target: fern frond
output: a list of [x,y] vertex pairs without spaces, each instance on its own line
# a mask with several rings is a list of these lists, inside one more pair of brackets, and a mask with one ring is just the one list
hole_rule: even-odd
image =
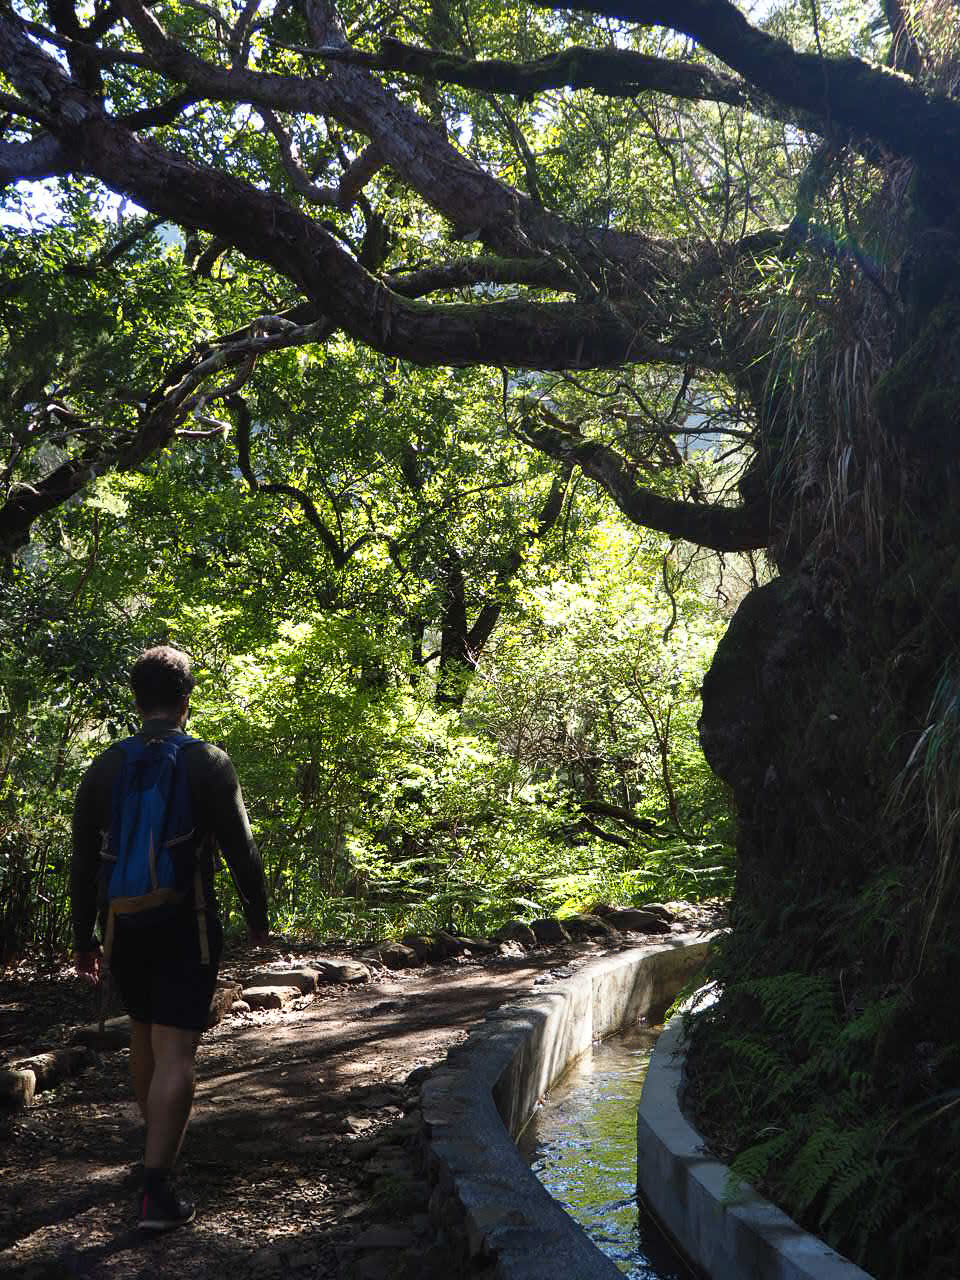
[[755,998],[760,1004],[769,1025],[789,1031],[790,1036],[809,1047],[820,1043],[832,1036],[839,1024],[835,984],[824,976],[792,972],[738,983],[738,990]]
[[758,1037],[742,1036],[730,1040],[728,1048],[731,1055],[745,1061],[756,1075],[764,1080],[771,1081],[783,1076],[789,1069],[785,1060],[769,1043]]
[[839,1176],[833,1180],[819,1219],[821,1227],[826,1227],[834,1217],[838,1210],[863,1188],[875,1180],[877,1171],[874,1162],[866,1160],[861,1163],[853,1163]]
[[836,1128],[828,1117],[822,1117],[819,1125],[809,1136],[785,1175],[783,1185],[793,1211],[803,1214],[828,1187],[841,1178],[845,1179],[862,1166],[862,1158],[856,1138],[848,1132]]
[[778,1162],[788,1155],[796,1143],[795,1135],[788,1132],[782,1132],[764,1141],[750,1146],[739,1153],[730,1164],[724,1191],[724,1200],[732,1200],[746,1186],[755,1187],[763,1183],[771,1165]]
[[909,998],[905,992],[899,992],[891,996],[871,1002],[856,1016],[843,1027],[840,1034],[845,1041],[874,1043],[888,1032],[909,1003]]

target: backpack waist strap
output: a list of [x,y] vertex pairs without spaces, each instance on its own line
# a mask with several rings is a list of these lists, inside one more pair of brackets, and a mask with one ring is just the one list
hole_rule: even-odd
[[[109,963],[113,944],[116,915],[135,914],[147,908],[184,902],[187,895],[173,889],[157,889],[148,894],[130,898],[115,898],[109,905],[102,951],[104,965]],[[195,874],[194,891],[201,964],[206,965],[210,963],[209,941],[206,917],[206,902],[202,874],[199,867]]]

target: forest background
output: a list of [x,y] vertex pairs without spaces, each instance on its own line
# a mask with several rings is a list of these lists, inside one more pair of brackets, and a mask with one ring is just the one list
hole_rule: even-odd
[[[590,483],[564,485],[503,426],[498,383],[481,375],[424,372],[368,357],[344,340],[309,361],[288,359],[257,387],[271,406],[270,426],[254,433],[261,468],[318,504],[356,550],[337,566],[296,499],[250,493],[228,436],[202,426],[173,451],[131,475],[103,478],[35,531],[29,548],[0,583],[2,646],[0,905],[4,954],[69,946],[70,816],[78,778],[94,754],[136,727],[126,675],[137,652],[151,643],[172,642],[192,654],[198,679],[190,730],[225,747],[237,766],[265,865],[275,926],[283,932],[365,940],[439,927],[486,933],[510,918],[568,914],[593,902],[726,895],[732,886],[733,834],[728,791],[707,767],[697,740],[700,681],[750,564],[727,563],[628,524],[604,508]],[[153,269],[173,275],[194,303],[220,288],[195,283],[180,246],[153,240]],[[77,253],[72,233],[60,228],[39,238],[44,249]],[[237,928],[244,924],[225,868],[219,890]],[[482,647],[470,632],[483,609],[497,619]],[[557,500],[552,527],[541,534],[539,511],[554,487]],[[63,296],[50,290],[49,309],[64,323]],[[103,348],[115,349],[109,301]],[[56,322],[37,315],[39,334]]]
[[63,941],[68,798],[86,758],[130,725],[123,675],[136,649],[165,637],[198,658],[197,732],[225,743],[239,766],[266,857],[278,923],[344,935],[444,923],[465,929],[614,898],[732,893],[731,929],[711,961],[721,998],[692,1024],[691,1098],[715,1147],[791,1212],[885,1279],[960,1275],[960,1010],[954,997],[960,952],[960,430],[960,6],[953,0],[671,0],[587,0],[587,4],[275,0],[18,0],[0,5],[0,173],[6,218],[0,272],[2,384],[0,882],[5,946]]

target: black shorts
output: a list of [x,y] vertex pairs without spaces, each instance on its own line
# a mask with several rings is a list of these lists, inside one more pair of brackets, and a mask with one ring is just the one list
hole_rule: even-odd
[[202,964],[197,912],[178,910],[164,919],[147,921],[120,917],[116,918],[110,963],[111,973],[124,1007],[131,1018],[142,1023],[153,1023],[189,1030],[203,1030],[207,1025],[223,944],[223,929],[218,917],[212,910],[205,913],[210,961]]

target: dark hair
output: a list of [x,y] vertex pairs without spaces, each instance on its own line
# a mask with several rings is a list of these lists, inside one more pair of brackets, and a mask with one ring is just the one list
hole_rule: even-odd
[[187,655],[170,646],[163,645],[148,649],[139,656],[130,673],[130,682],[139,708],[145,712],[176,707],[192,692],[195,682]]

